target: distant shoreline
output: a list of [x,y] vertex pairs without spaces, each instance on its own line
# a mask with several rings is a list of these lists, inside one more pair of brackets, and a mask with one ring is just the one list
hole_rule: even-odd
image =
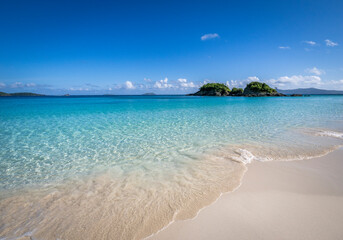
[[[37,98],[44,97],[61,97],[65,98],[72,97],[114,97],[119,96],[117,97],[124,96],[130,96],[149,97],[168,96],[177,96],[196,97],[214,97],[212,96],[193,96],[186,94],[165,94],[145,95],[138,94],[122,95],[111,95],[107,94],[97,95],[96,94],[92,95],[67,95],[69,96],[61,95],[45,95],[41,94],[33,95],[14,95],[10,94],[12,95],[0,95],[0,98],[27,97],[33,97]],[[343,94],[343,93],[338,93],[340,94],[307,94],[305,95],[314,96],[342,96]],[[292,94],[285,94],[286,96],[284,97],[288,97]],[[224,96],[227,97],[236,97],[234,96]],[[248,97],[246,96],[239,96],[242,97]]]
[[[0,92],[0,97],[68,97],[91,96],[140,96],[144,97],[165,96],[189,96],[189,94],[158,94],[154,93],[132,94],[122,94],[124,95],[118,94],[92,94],[88,95],[80,94],[69,94],[53,95],[36,93],[28,92],[22,92],[10,93]],[[278,89],[279,92],[286,95],[298,94],[305,95],[343,95],[343,91],[335,90],[330,90],[311,88],[298,88],[300,89],[296,89],[286,90]]]

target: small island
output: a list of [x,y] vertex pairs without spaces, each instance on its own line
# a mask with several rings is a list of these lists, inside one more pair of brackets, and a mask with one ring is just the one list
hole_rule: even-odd
[[189,94],[192,96],[242,96],[251,97],[274,96],[287,96],[283,94],[276,91],[278,90],[272,88],[265,83],[257,82],[256,81],[248,84],[247,85],[244,89],[240,88],[233,88],[231,91],[230,88],[224,84],[220,83],[208,83],[202,86],[199,91],[193,94]]

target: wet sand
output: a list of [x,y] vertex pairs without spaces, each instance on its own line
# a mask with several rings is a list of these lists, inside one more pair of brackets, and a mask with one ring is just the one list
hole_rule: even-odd
[[300,161],[282,162],[254,162],[248,165],[248,170],[243,179],[242,184],[235,192],[222,195],[216,202],[201,210],[195,218],[188,220],[174,222],[158,233],[148,238],[149,240],[202,239],[272,239],[326,239],[343,239],[343,147],[323,157]]

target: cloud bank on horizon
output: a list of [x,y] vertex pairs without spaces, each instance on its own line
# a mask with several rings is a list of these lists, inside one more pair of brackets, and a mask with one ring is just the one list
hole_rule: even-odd
[[[153,91],[157,93],[190,93],[195,91],[205,84],[211,82],[219,82],[214,80],[206,79],[197,82],[189,80],[185,78],[180,78],[173,80],[169,80],[166,76],[165,78],[154,81],[145,77],[144,82],[137,82],[127,81],[123,84],[113,84],[106,86],[100,86],[91,84],[87,84],[79,86],[75,86],[68,88],[55,88],[52,86],[48,86],[31,83],[26,83],[18,82],[8,85],[4,83],[0,83],[0,91],[3,89],[11,90],[8,92],[13,92],[13,90],[32,90],[37,89],[44,93],[57,92],[57,93],[96,94],[121,94],[119,93],[130,94],[134,90],[137,94]],[[281,76],[276,78],[262,79],[256,76],[251,76],[244,79],[228,80],[222,83],[226,84],[229,88],[244,88],[249,83],[255,81],[264,82],[275,88],[285,89],[304,88],[312,87],[326,89],[334,89],[343,90],[343,79],[337,80],[323,81],[321,75],[325,75],[325,71],[316,67],[304,69],[304,72],[310,75],[301,75]]]

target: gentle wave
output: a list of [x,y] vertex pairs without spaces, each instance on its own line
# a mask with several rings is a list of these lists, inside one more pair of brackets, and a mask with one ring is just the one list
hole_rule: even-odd
[[195,217],[202,208],[212,203],[223,193],[232,191],[239,187],[244,174],[247,169],[245,165],[255,161],[288,160],[295,160],[306,159],[323,155],[333,150],[342,144],[341,139],[325,136],[304,137],[295,144],[281,142],[275,143],[233,145],[212,149],[200,156],[189,156],[187,161],[179,162],[180,166],[173,172],[160,172],[155,169],[142,169],[142,171],[123,174],[114,169],[76,180],[72,180],[63,184],[45,188],[24,190],[0,201],[0,213],[2,217],[0,231],[0,237],[7,237],[30,236],[40,239],[101,239],[105,238],[118,239],[141,239],[159,231],[174,221]]
[[342,132],[328,131],[321,131],[317,133],[317,135],[322,136],[327,136],[332,137],[339,138],[343,139],[343,134]]

